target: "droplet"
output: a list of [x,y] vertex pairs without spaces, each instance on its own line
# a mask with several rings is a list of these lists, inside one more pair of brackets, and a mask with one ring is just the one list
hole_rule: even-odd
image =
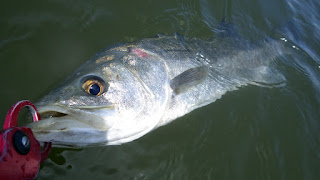
[[287,39],[285,38],[280,38],[282,41],[287,42]]

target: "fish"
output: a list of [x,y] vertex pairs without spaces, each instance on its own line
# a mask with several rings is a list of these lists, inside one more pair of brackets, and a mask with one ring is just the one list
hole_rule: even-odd
[[104,145],[117,145],[133,141],[162,126],[196,109],[214,102],[228,92],[250,85],[273,88],[285,86],[286,78],[277,68],[276,59],[286,53],[284,42],[270,38],[257,42],[252,42],[239,37],[220,35],[208,40],[203,40],[196,38],[188,38],[178,34],[170,35],[162,35],[133,42],[118,45],[102,50],[91,58],[68,77],[56,88],[39,100],[36,104],[42,120],[28,124],[39,142],[53,142],[54,146],[77,147]]

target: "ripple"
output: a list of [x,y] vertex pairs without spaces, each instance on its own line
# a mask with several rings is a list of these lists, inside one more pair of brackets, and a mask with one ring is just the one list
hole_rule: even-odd
[[0,49],[9,44],[12,43],[19,41],[24,40],[31,36],[32,34],[32,32],[28,32],[22,35],[13,35],[13,37],[10,37],[6,39],[0,41]]

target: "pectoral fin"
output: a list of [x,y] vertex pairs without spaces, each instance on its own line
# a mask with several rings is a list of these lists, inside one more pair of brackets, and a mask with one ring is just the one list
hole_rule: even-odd
[[208,69],[205,67],[201,66],[199,67],[191,68],[185,71],[177,76],[171,80],[170,85],[173,91],[176,95],[180,94],[201,83],[205,80],[208,75]]

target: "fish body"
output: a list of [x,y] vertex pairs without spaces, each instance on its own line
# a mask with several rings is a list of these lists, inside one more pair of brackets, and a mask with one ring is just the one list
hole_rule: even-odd
[[249,84],[271,87],[282,86],[286,79],[274,66],[274,60],[284,53],[283,43],[275,40],[268,40],[258,43],[253,43],[236,37],[218,37],[209,41],[205,41],[194,38],[187,39],[179,35],[166,36],[153,37],[103,50],[89,60],[72,74],[56,89],[44,97],[36,104],[43,120],[30,124],[36,138],[40,141],[50,141],[57,145],[70,146],[109,145],[116,145],[132,141],[163,125],[168,123],[190,112],[195,109],[214,102],[227,92]]

